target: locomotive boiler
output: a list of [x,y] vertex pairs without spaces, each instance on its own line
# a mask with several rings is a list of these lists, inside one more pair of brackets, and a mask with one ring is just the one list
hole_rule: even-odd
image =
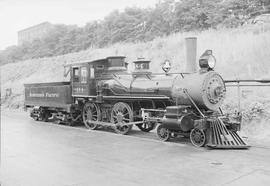
[[150,61],[142,58],[134,61],[135,70],[131,73],[128,72],[124,56],[113,56],[92,61],[88,61],[72,64],[66,66],[67,71],[66,75],[70,75],[70,82],[38,84],[29,84],[25,85],[25,103],[26,107],[32,107],[31,116],[37,120],[47,121],[50,117],[56,119],[60,122],[68,124],[72,124],[82,121],[87,128],[92,130],[102,127],[112,127],[118,134],[127,134],[135,124],[143,132],[148,132],[154,129],[158,124],[157,131],[157,135],[159,139],[166,141],[173,137],[180,136],[189,136],[192,143],[196,146],[206,146],[216,148],[248,148],[247,145],[237,133],[240,129],[241,121],[241,116],[230,116],[223,114],[220,108],[226,95],[226,88],[222,78],[214,69],[216,61],[211,50],[207,50],[201,56],[199,60],[200,71],[196,71],[196,38],[186,38],[187,71],[183,73],[170,73],[171,64],[167,59],[162,66],[164,73],[154,73],[150,71]]

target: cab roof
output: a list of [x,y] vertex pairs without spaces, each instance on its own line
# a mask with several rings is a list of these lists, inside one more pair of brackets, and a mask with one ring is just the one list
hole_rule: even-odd
[[109,57],[98,59],[90,61],[91,60],[85,60],[79,61],[75,63],[71,63],[64,66],[66,67],[67,66],[81,66],[87,64],[85,63],[92,64],[90,63],[104,62],[108,62],[110,58],[111,59],[123,59],[127,57],[123,56],[109,56]]

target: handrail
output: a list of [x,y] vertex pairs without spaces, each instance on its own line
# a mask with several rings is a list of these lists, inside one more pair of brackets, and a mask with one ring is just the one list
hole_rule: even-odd
[[[240,91],[240,87],[265,87],[270,86],[270,79],[235,79],[233,80],[224,80],[225,84],[226,82],[226,87],[237,87],[238,101],[238,112],[241,112],[241,104]],[[261,84],[241,84],[243,83],[263,83]]]
[[238,83],[247,82],[251,82],[266,83],[270,83],[270,79],[235,79],[233,80],[224,80],[225,83]]

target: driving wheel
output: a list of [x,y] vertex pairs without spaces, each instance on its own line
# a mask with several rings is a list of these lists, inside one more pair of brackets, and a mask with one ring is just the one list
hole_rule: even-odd
[[113,106],[111,114],[111,122],[116,125],[114,128],[115,132],[121,134],[125,135],[126,134],[131,130],[132,126],[133,125],[124,125],[126,124],[133,121],[133,114],[132,110],[128,104],[123,102],[118,102]]
[[90,122],[92,121],[100,121],[101,116],[99,106],[94,103],[86,103],[83,109],[83,121],[84,123],[87,128],[93,130],[97,128],[99,126],[95,123]]

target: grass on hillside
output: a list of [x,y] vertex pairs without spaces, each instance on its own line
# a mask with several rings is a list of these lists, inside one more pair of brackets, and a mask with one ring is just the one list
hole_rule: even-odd
[[[184,37],[196,36],[198,40],[197,59],[207,49],[212,49],[213,53],[217,60],[217,65],[215,70],[221,74],[224,79],[247,78],[265,78],[270,79],[270,29],[261,30],[261,28],[247,26],[236,29],[210,30],[199,33],[179,33],[163,38],[158,38],[150,42],[144,43],[118,43],[106,48],[100,49],[91,48],[86,51],[48,58],[27,60],[1,66],[1,88],[2,102],[6,102],[3,105],[15,108],[22,107],[23,103],[23,83],[30,83],[60,81],[68,80],[63,77],[64,70],[63,65],[84,60],[92,60],[114,55],[122,55],[127,56],[127,62],[130,62],[129,70],[134,69],[132,61],[140,57],[144,57],[152,60],[151,67],[152,71],[158,72],[162,72],[160,65],[164,60],[169,59],[172,63],[172,67],[173,71],[185,71],[185,52]],[[255,93],[253,98],[248,98],[244,100],[243,111],[248,116],[250,111],[259,117],[261,113],[268,113],[270,109],[269,107],[270,103],[269,99],[270,89]],[[237,101],[236,96],[228,95],[224,106],[232,110],[236,108]],[[250,133],[253,131],[250,123],[258,121],[253,118],[252,122],[247,120],[247,129],[244,129]],[[4,98],[6,88],[12,88],[12,95],[7,99]],[[262,112],[253,111],[257,104],[263,107]],[[265,120],[269,125],[269,120]],[[267,135],[270,135],[270,129]]]

